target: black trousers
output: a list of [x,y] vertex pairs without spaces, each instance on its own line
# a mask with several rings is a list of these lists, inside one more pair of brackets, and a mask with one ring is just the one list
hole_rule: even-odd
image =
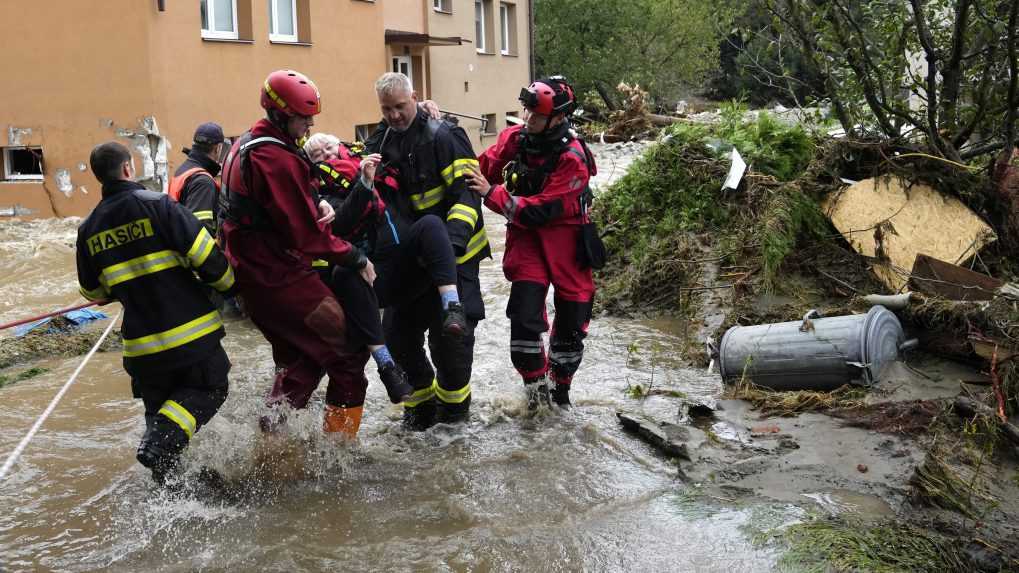
[[347,319],[347,336],[354,346],[370,345],[381,345],[385,343],[379,304],[374,288],[363,279],[358,271],[335,267],[327,283],[342,307]]
[[159,482],[163,481],[167,472],[172,471],[181,452],[185,449],[193,435],[213,418],[227,397],[228,391],[228,375],[231,365],[227,356],[221,345],[217,345],[216,349],[207,357],[186,367],[169,370],[165,372],[132,379],[133,396],[142,400],[145,407],[146,430],[139,447],[138,460],[152,470],[154,478]]
[[438,286],[457,284],[457,266],[444,221],[434,215],[427,215],[404,228],[398,236],[399,243],[377,252],[378,257],[372,261],[376,266],[377,279],[374,286],[380,302],[384,308],[403,301],[417,299]]

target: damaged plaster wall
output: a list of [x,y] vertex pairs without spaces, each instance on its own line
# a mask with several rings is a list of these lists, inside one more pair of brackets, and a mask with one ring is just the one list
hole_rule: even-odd
[[31,128],[20,128],[13,126],[8,126],[8,146],[15,147],[25,146],[27,141],[31,138],[33,131]]
[[136,180],[151,190],[159,192],[167,192],[169,183],[168,162],[168,153],[171,148],[169,140],[160,134],[156,119],[152,116],[145,116],[139,122],[139,128],[132,130],[121,128],[117,130],[117,136],[128,140],[141,159],[142,163]]

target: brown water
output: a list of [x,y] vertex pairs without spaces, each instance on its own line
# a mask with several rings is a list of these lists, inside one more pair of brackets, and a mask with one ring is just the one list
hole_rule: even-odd
[[[248,493],[239,501],[171,498],[154,490],[146,473],[133,459],[143,426],[141,403],[132,400],[119,354],[97,354],[0,487],[0,570],[141,571],[342,571],[770,571],[777,557],[772,550],[755,548],[750,537],[762,527],[794,519],[800,510],[782,506],[721,508],[692,501],[672,464],[621,431],[614,414],[619,409],[644,410],[666,419],[676,419],[677,405],[673,398],[653,397],[642,402],[626,396],[627,384],[647,384],[653,365],[656,381],[695,396],[717,393],[717,377],[682,368],[668,351],[679,344],[667,325],[598,317],[592,324],[585,360],[574,388],[576,409],[564,414],[524,416],[522,389],[508,357],[508,321],[503,313],[509,289],[501,274],[502,228],[489,213],[496,259],[484,262],[482,278],[489,318],[478,327],[471,422],[462,428],[441,426],[417,435],[399,429],[400,410],[390,405],[372,372],[360,442],[354,449],[335,444],[319,434],[320,406],[315,404],[292,423],[293,440],[307,448],[302,477],[247,480]],[[0,322],[77,302],[73,244],[77,220],[0,224]],[[248,322],[229,322],[225,346],[233,362],[231,395],[218,416],[198,435],[186,456],[187,467],[213,466],[235,481],[249,475],[259,434],[256,421],[273,368],[269,346]],[[52,369],[45,375],[0,389],[0,457],[6,458],[81,359],[48,359],[32,365]],[[649,351],[627,352],[631,343],[665,349],[652,360]]]

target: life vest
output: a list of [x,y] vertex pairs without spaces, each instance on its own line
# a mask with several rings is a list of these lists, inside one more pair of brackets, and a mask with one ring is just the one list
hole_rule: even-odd
[[180,196],[183,189],[189,179],[196,174],[203,174],[213,180],[218,196],[220,189],[220,185],[212,175],[207,170],[200,167],[194,167],[177,176],[173,177],[169,186],[168,193],[169,197],[175,201],[180,202]]

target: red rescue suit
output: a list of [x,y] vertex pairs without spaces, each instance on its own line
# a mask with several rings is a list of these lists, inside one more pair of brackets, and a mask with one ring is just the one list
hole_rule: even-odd
[[[548,373],[557,384],[569,384],[580,365],[595,291],[591,269],[582,267],[577,254],[580,228],[586,217],[581,205],[591,175],[595,174],[595,167],[581,142],[568,136],[543,155],[521,152],[522,126],[514,126],[503,131],[495,144],[479,157],[480,170],[493,185],[484,202],[492,210],[505,216],[508,221],[503,267],[505,276],[512,284],[507,310],[511,323],[511,360],[526,384],[538,381]],[[533,173],[538,172],[537,182],[527,192],[516,189],[517,195],[508,191],[504,175],[512,177],[521,162]],[[545,303],[550,283],[554,288],[555,317],[550,338],[550,353],[546,354],[540,334],[549,330]]]
[[[224,165],[223,184],[227,208],[222,230],[227,256],[235,270],[239,289],[250,317],[272,346],[275,363],[280,369],[267,401],[271,405],[285,401],[294,408],[304,408],[324,373],[330,377],[325,401],[328,405],[347,408],[363,405],[367,383],[363,372],[369,356],[366,348],[352,344],[347,337],[345,316],[337,300],[311,267],[311,260],[316,257],[341,266],[351,266],[363,255],[349,243],[331,234],[328,229],[318,224],[318,199],[312,184],[311,165],[283,132],[266,119],[262,119],[243,137],[234,144]],[[242,145],[264,137],[275,138],[275,142],[260,144],[242,152]]]

